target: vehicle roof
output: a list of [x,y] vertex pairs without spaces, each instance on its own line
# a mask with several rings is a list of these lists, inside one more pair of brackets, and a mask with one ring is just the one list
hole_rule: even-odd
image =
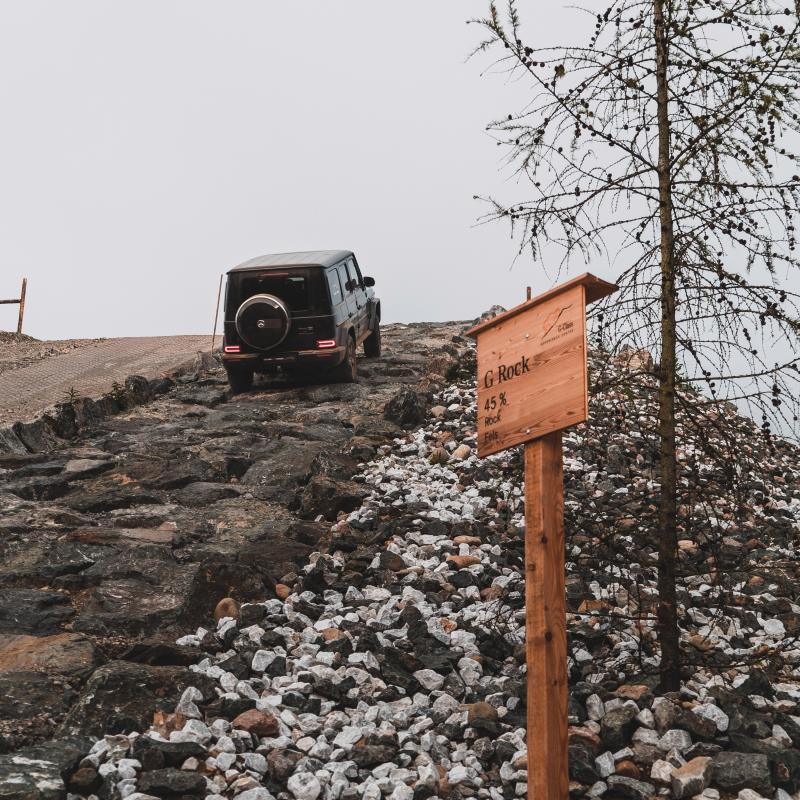
[[243,271],[293,266],[316,266],[329,267],[354,254],[348,250],[318,250],[316,251],[304,251],[263,255],[251,259],[236,266],[229,270],[227,274]]

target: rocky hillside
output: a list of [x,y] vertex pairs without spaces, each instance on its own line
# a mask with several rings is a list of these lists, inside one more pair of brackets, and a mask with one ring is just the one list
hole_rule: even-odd
[[[228,401],[219,370],[185,377],[150,404],[101,420],[55,451],[2,456],[0,480],[0,633],[1,797],[203,797],[263,800],[482,798],[506,800],[526,794],[524,627],[521,568],[522,490],[517,452],[478,461],[474,453],[475,394],[469,345],[454,325],[389,328],[385,358],[364,364],[358,386],[277,387]],[[681,622],[689,667],[681,694],[658,697],[652,615],[654,592],[653,496],[656,490],[650,393],[619,388],[622,366],[595,361],[605,389],[594,396],[591,422],[565,435],[570,661],[570,772],[576,797],[777,797],[800,790],[800,658],[794,541],[800,529],[797,450],[764,440],[755,426],[729,409],[702,429],[705,450],[689,447],[681,456],[688,477],[681,534]],[[720,453],[733,442],[754,457],[741,459],[735,485]]]

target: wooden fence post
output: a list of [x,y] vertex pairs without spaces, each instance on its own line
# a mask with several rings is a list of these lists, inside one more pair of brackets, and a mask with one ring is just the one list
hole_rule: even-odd
[[22,334],[25,305],[27,282],[27,278],[23,278],[19,303],[19,311],[17,331],[18,335]]

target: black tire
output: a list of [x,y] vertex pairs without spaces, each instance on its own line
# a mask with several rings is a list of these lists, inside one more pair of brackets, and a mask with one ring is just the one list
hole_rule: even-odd
[[249,391],[252,387],[254,376],[254,372],[252,368],[242,367],[227,367],[226,371],[231,394],[239,394]]
[[353,336],[348,336],[346,352],[343,362],[334,370],[335,378],[337,381],[345,383],[353,383],[357,381],[357,356],[355,340]]
[[380,326],[378,322],[376,322],[375,326],[370,334],[364,342],[364,353],[367,358],[379,358],[381,355],[381,337]]

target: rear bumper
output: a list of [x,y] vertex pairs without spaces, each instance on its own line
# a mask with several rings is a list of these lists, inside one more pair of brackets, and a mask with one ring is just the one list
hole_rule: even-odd
[[345,347],[336,347],[334,348],[284,352],[274,356],[260,354],[256,353],[222,354],[222,361],[225,366],[248,366],[257,371],[262,367],[283,366],[292,366],[314,368],[325,368],[339,366],[345,357]]

